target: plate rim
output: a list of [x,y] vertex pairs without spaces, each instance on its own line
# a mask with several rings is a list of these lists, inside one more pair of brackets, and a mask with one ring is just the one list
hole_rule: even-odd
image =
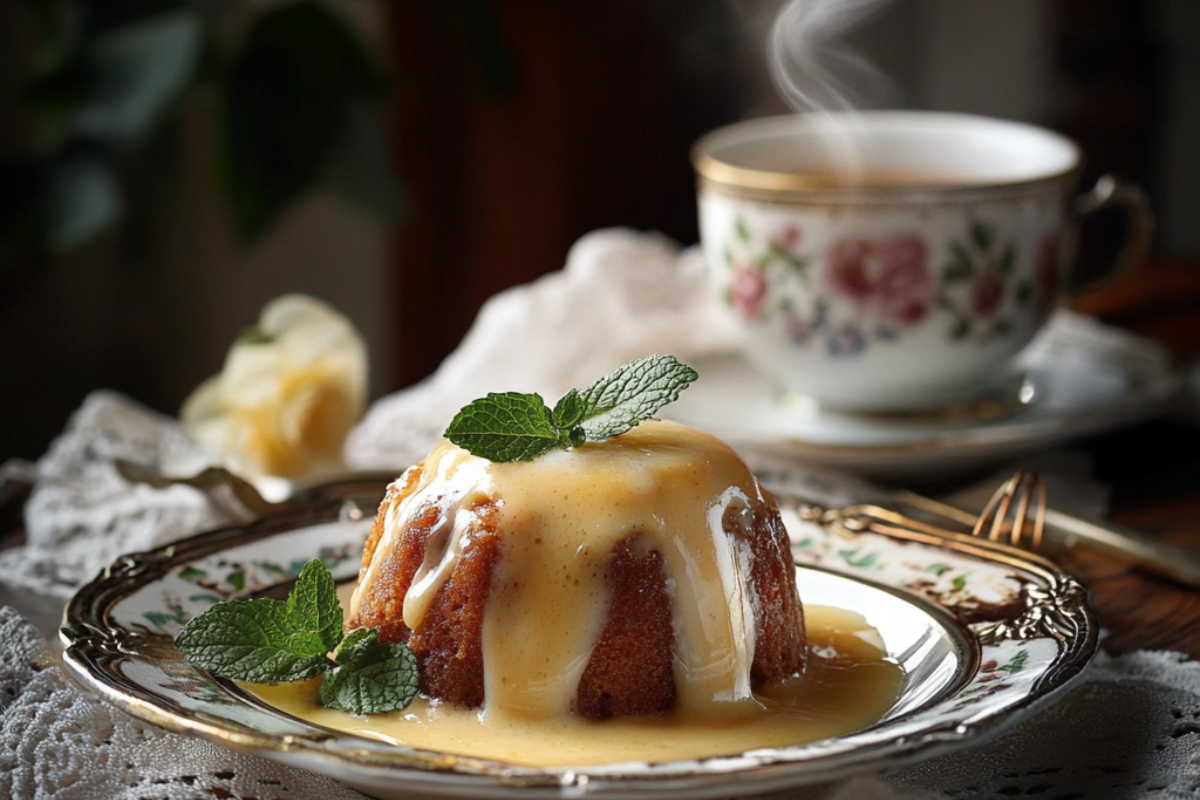
[[[323,497],[250,522],[206,531],[156,549],[119,557],[75,595],[66,607],[60,633],[66,670],[80,685],[128,713],[172,731],[198,736],[232,749],[273,757],[357,785],[337,771],[351,765],[372,780],[356,787],[377,786],[376,778],[406,783],[408,790],[444,796],[511,797],[534,791],[559,797],[586,794],[655,797],[668,790],[686,790],[695,798],[727,794],[734,779],[742,791],[763,792],[844,777],[867,769],[903,766],[983,740],[1039,706],[1072,682],[1095,652],[1099,629],[1085,596],[1070,609],[1080,635],[1059,638],[1059,658],[1018,703],[971,725],[960,722],[948,729],[923,731],[918,741],[876,743],[869,748],[835,748],[816,759],[803,758],[806,745],[748,751],[741,754],[659,764],[604,765],[572,769],[519,767],[485,759],[442,755],[372,742],[356,736],[319,731],[303,740],[260,731],[234,728],[205,714],[171,710],[169,699],[148,697],[120,672],[120,665],[144,652],[183,660],[166,633],[150,634],[123,627],[108,617],[118,602],[191,560],[307,527],[337,521],[363,488],[360,484],[351,491],[325,491]],[[1081,585],[1045,559],[1004,545],[954,534],[936,535],[918,530],[888,534],[995,561],[1061,584]],[[833,569],[828,570],[893,593],[907,593],[907,589]],[[804,501],[775,492],[781,506]],[[854,734],[887,726],[884,720]],[[356,740],[349,746],[337,746],[339,738]]]

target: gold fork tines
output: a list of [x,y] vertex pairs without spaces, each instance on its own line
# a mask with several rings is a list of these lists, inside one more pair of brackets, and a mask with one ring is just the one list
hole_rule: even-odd
[[[940,501],[902,490],[891,492],[891,501],[920,512],[925,517],[933,516],[954,523],[962,529],[972,529],[975,536],[999,540],[1006,532],[1011,543],[1033,550],[1045,545],[1054,555],[1080,547],[1121,559],[1188,586],[1200,589],[1200,557],[1196,552],[1182,550],[1110,521],[1100,522],[1088,520],[1047,507],[1045,482],[1033,472],[1016,474],[997,490],[981,516]],[[1016,519],[1021,521],[1020,528],[1012,529]],[[1034,510],[1033,520],[1028,519],[1031,506]],[[1048,535],[1046,543],[1041,540],[1044,530]],[[1031,541],[1021,542],[1027,535]]]
[[[1041,548],[1047,512],[1047,491],[1044,479],[1035,472],[1018,471],[995,492],[974,524],[972,536],[985,537],[992,541],[1001,541],[1006,535],[1009,544],[1037,551]],[[1032,507],[1033,511],[1032,520],[1029,513]],[[1028,533],[1028,542],[1023,541]]]

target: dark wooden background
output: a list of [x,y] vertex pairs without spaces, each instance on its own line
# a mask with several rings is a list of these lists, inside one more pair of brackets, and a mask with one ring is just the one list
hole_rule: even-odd
[[488,23],[504,52],[494,54],[466,20],[447,17],[447,9],[419,0],[396,0],[391,9],[391,39],[401,83],[395,146],[409,210],[396,233],[399,387],[426,376],[456,346],[483,301],[500,290],[561,268],[570,245],[590,230],[617,225],[660,231],[686,244],[698,240],[694,188],[688,149],[701,134],[738,118],[744,93],[734,58],[736,27],[723,3],[695,0],[691,3],[614,0],[603,3],[567,3],[551,0],[491,3]]

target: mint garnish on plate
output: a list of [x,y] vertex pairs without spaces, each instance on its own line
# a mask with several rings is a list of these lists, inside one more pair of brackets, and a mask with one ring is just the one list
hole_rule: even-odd
[[448,440],[475,455],[496,462],[531,460],[552,450],[576,447],[586,442],[599,442],[627,431],[652,417],[661,408],[674,400],[698,375],[694,370],[671,356],[657,354],[623,365],[583,390],[571,389],[551,410],[539,394],[492,393],[469,404],[456,415],[445,432]]
[[[358,715],[404,709],[418,692],[419,679],[416,661],[408,647],[401,643],[380,643],[374,630],[358,629],[343,638],[343,615],[332,574],[318,558],[306,563],[286,601],[265,598],[220,602],[188,622],[175,643],[190,663],[217,676],[255,683],[274,684],[308,679],[326,672],[317,699],[324,705]],[[329,672],[331,651],[338,666]]]
[[405,708],[419,690],[418,667],[415,657],[407,646],[381,643],[375,630],[360,628],[350,633],[337,648],[333,658],[341,667],[326,676],[319,689],[318,700],[323,705],[360,715]]

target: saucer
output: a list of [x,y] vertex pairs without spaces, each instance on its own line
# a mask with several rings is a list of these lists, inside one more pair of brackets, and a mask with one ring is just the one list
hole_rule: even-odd
[[663,410],[662,415],[707,431],[727,441],[751,461],[755,452],[786,456],[882,478],[930,477],[1005,461],[1039,449],[1142,421],[1164,412],[1185,386],[1185,376],[1161,345],[1072,312],[1059,311],[1046,330],[1020,355],[1014,366],[1031,389],[1027,403],[993,419],[977,416],[869,415],[835,411],[789,397],[738,355],[714,356],[692,362],[701,377],[676,402]]

